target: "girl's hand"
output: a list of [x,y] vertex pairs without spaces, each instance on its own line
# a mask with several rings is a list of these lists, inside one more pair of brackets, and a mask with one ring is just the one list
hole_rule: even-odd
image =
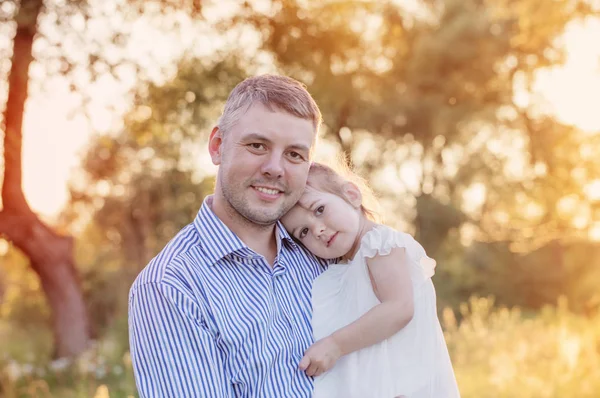
[[340,348],[335,339],[329,336],[318,341],[308,348],[300,362],[299,367],[302,370],[309,376],[318,376],[332,368],[340,357],[342,353]]

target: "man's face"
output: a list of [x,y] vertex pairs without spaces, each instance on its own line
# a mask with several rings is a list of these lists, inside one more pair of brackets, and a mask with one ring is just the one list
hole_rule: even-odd
[[223,133],[216,129],[211,136],[210,149],[213,163],[219,165],[215,198],[229,211],[233,210],[246,219],[256,224],[263,225],[273,224],[295,204],[303,193],[307,178],[309,166],[309,155],[316,135],[311,121],[299,118],[279,110],[272,112],[261,104],[254,104],[229,131]]

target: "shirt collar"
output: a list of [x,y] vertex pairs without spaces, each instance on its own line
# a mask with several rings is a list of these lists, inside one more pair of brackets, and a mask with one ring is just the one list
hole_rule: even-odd
[[278,252],[280,251],[280,247],[279,246],[281,241],[283,241],[290,246],[293,250],[297,250],[299,247],[298,248],[298,243],[291,237],[286,229],[285,229],[280,221],[277,221],[276,226],[277,230],[278,244]]
[[[205,198],[201,207],[193,223],[199,236],[203,250],[210,265],[213,265],[225,257],[234,253],[244,256],[256,255],[256,253],[251,249],[232,231],[221,221],[211,208],[213,197],[211,194]],[[276,225],[277,236],[277,247],[278,255],[281,251],[281,241],[286,242],[286,245],[294,250],[298,249],[297,243],[293,240],[280,222],[278,221]]]

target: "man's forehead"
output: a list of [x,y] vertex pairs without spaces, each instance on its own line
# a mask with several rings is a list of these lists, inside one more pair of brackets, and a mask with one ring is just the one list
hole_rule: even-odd
[[314,140],[304,139],[301,136],[278,132],[269,128],[262,128],[254,126],[243,126],[238,133],[238,139],[243,141],[248,140],[258,140],[278,144],[283,144],[286,146],[293,147],[299,149],[304,149],[311,152],[314,148]]
[[[256,133],[264,136],[268,138],[286,139],[288,141],[294,141],[300,145],[308,147],[310,150],[315,145],[318,133],[315,129],[311,120],[298,117],[290,113],[276,107],[269,109],[259,102],[251,105],[241,117],[238,123],[243,137],[248,134]],[[297,134],[302,131],[307,134]],[[265,120],[270,122],[264,123]]]

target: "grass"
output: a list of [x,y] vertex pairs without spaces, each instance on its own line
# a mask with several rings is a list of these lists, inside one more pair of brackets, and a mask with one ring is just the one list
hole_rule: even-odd
[[[580,315],[570,312],[564,300],[554,307],[547,307],[538,313],[527,315],[517,308],[496,308],[491,298],[472,298],[455,313],[449,309],[443,310],[442,319],[447,341],[461,392],[463,398],[521,398],[600,397],[600,314]],[[78,398],[124,398],[137,397],[124,331],[112,332],[74,362],[46,360],[50,336],[39,330],[11,332],[8,325],[0,323],[0,352],[6,353],[0,358],[0,396],[7,398],[43,397]]]

